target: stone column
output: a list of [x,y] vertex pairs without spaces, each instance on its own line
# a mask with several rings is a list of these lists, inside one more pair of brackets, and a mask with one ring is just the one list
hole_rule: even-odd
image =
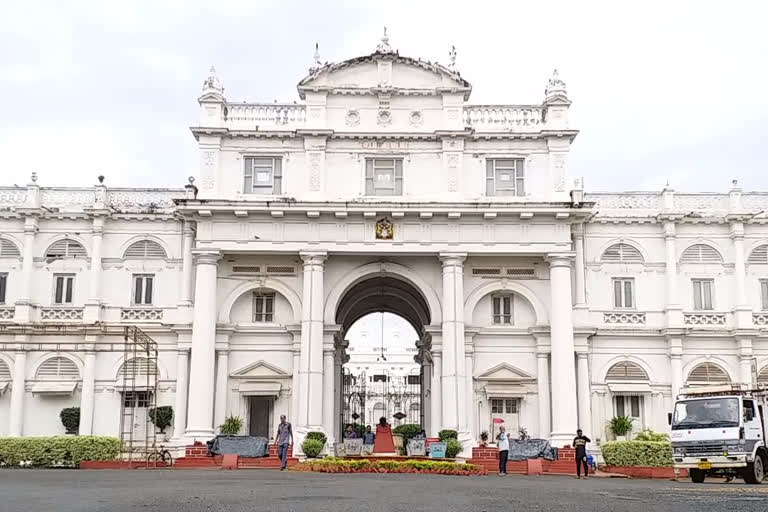
[[335,441],[333,435],[334,431],[335,389],[334,384],[335,378],[334,352],[333,348],[329,348],[323,351],[323,426],[328,438],[329,446]]
[[578,224],[573,226],[573,236],[575,255],[575,306],[583,308],[586,307],[585,272],[584,243],[584,225]]
[[738,328],[752,328],[753,324],[752,309],[746,296],[746,272],[744,242],[744,227],[742,222],[731,222],[731,236],[734,246],[734,275],[735,285],[734,308],[735,323]]
[[593,391],[595,414],[595,431],[585,434],[595,440],[600,440],[600,442],[606,441],[606,430],[605,426],[607,421],[605,408],[606,392],[605,390],[597,390]]
[[577,426],[576,380],[574,358],[574,345],[571,298],[571,254],[551,254],[547,259],[550,265],[551,307],[550,317],[551,329],[552,398],[553,422],[552,442],[555,446],[562,447],[572,442]]
[[179,439],[183,436],[186,425],[187,413],[189,363],[188,348],[177,348],[176,390],[174,412],[174,438]]
[[192,290],[193,260],[192,251],[194,240],[194,232],[191,227],[189,221],[185,221],[182,236],[182,277],[180,285],[180,293],[179,302],[181,305],[190,306],[192,303]]
[[96,351],[90,350],[85,352],[81,397],[80,412],[79,435],[92,435],[95,391]]
[[189,438],[202,438],[209,439],[213,434],[214,379],[215,363],[217,265],[221,254],[216,249],[198,249],[193,252],[196,268],[195,296],[190,373],[187,429],[185,434]]
[[342,402],[342,379],[341,374],[345,356],[345,350],[348,345],[348,342],[339,337],[335,341],[334,362],[334,409],[333,428],[332,432],[335,439],[338,443],[341,439],[341,422],[340,417],[343,405]]
[[586,433],[591,433],[592,429],[591,422],[591,403],[590,380],[589,372],[588,353],[584,352],[578,352],[577,357],[578,391],[578,426]]
[[683,323],[682,309],[679,302],[678,291],[677,257],[676,244],[676,230],[674,221],[667,221],[664,223],[665,245],[665,269],[666,275],[667,303],[666,307],[667,315],[667,323],[669,327],[681,327]]
[[537,381],[538,403],[539,427],[539,438],[548,438],[551,433],[550,385],[549,368],[549,353],[541,351],[537,353]]
[[684,379],[682,369],[682,340],[679,338],[671,338],[668,340],[670,355],[671,387],[673,402],[684,386]]
[[214,422],[213,426],[214,430],[218,429],[225,421],[226,414],[228,390],[227,388],[229,372],[228,355],[228,348],[216,351],[217,360],[216,367],[215,395],[214,408]]
[[752,360],[753,362],[753,344],[751,338],[737,338],[738,351],[739,355],[740,377],[740,383],[748,385],[752,385],[753,383]]
[[291,407],[290,416],[288,419],[289,422],[294,422],[299,416],[299,379],[300,357],[300,332],[298,333],[293,333],[292,356],[292,370],[291,393]]
[[463,262],[466,258],[466,254],[441,254],[440,259],[442,263],[443,277],[442,334],[442,370],[443,428],[455,429],[460,432],[468,433],[466,422],[466,389],[465,340],[463,310]]
[[324,263],[327,258],[326,252],[307,252],[301,254],[304,263],[301,335],[301,348],[299,377],[300,381],[300,395],[299,402],[300,408],[298,420],[300,427],[321,427],[323,419],[322,415],[323,401],[323,337]]
[[15,354],[14,359],[12,387],[10,409],[9,437],[19,437],[23,435],[23,418],[25,391],[26,357],[26,352],[22,350],[18,350]]
[[32,321],[32,314],[31,305],[33,301],[33,295],[32,284],[34,271],[35,239],[38,228],[38,220],[36,216],[25,216],[24,233],[24,244],[22,250],[23,259],[22,262],[22,271],[20,291],[20,296],[16,303],[14,320],[18,323],[27,323]]
[[466,413],[468,430],[472,439],[477,439],[479,432],[476,432],[476,428],[477,422],[475,418],[476,407],[474,397],[474,348],[471,341],[466,345],[467,352],[465,356],[466,394]]
[[102,249],[103,229],[104,219],[96,216],[93,221],[91,256],[91,265],[89,295],[89,301],[97,304],[101,302],[100,288],[102,271]]
[[432,429],[431,434],[436,437],[439,431],[443,429],[442,410],[442,354],[440,350],[436,350],[433,345],[432,359],[433,358],[431,382],[431,427]]

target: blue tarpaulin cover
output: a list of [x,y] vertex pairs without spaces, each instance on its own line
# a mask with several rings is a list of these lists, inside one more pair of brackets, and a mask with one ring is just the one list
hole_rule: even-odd
[[235,454],[242,457],[265,457],[269,455],[268,439],[264,437],[242,436],[223,436],[219,435],[207,443],[210,452],[214,455]]

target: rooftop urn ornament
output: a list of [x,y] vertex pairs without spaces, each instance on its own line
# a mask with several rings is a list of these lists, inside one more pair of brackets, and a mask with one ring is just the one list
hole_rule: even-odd
[[454,70],[456,62],[456,56],[457,54],[456,49],[454,45],[452,45],[452,47],[449,53],[450,63],[448,67],[450,68],[448,69]]
[[319,72],[322,67],[322,64],[320,60],[319,43],[316,42],[315,47],[315,51],[313,55],[313,64],[308,70],[310,75],[315,75]]
[[389,54],[394,53],[389,43],[389,37],[387,34],[387,29],[385,25],[384,29],[383,34],[379,43],[376,48],[376,53]]
[[315,66],[319,67],[321,64],[319,50],[319,43],[316,42],[315,47],[315,52],[313,56],[314,58],[314,62]]
[[99,184],[103,184],[105,178],[104,175],[100,175],[97,177]]
[[551,77],[548,81],[548,84],[545,90],[545,96],[547,100],[559,96],[567,99],[566,83],[560,79],[558,70],[554,69]]
[[34,172],[34,170],[31,174],[31,179],[32,183],[36,183],[38,179],[38,177],[37,172]]
[[214,66],[210,66],[209,75],[205,80],[202,87],[203,93],[213,93],[223,95],[224,89]]

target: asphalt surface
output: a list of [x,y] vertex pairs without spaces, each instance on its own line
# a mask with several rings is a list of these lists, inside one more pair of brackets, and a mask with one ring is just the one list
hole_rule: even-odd
[[530,477],[517,476],[457,477],[430,475],[336,475],[254,470],[159,470],[103,471],[47,470],[0,470],[0,511],[9,512],[178,511],[190,512],[207,511],[266,511],[273,512],[306,511],[338,512],[353,511],[463,511],[565,511],[569,512],[732,511],[747,512],[768,510],[768,482],[762,486],[748,486],[741,484],[696,484],[681,482],[594,478],[583,480],[562,476]]

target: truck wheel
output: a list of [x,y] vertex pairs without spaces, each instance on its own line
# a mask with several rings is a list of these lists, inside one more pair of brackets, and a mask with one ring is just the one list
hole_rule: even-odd
[[696,469],[691,469],[689,472],[691,479],[693,483],[702,483],[705,481],[706,473],[704,470]]
[[764,477],[764,463],[762,454],[758,453],[753,463],[748,463],[744,471],[744,479],[747,484],[761,484]]

